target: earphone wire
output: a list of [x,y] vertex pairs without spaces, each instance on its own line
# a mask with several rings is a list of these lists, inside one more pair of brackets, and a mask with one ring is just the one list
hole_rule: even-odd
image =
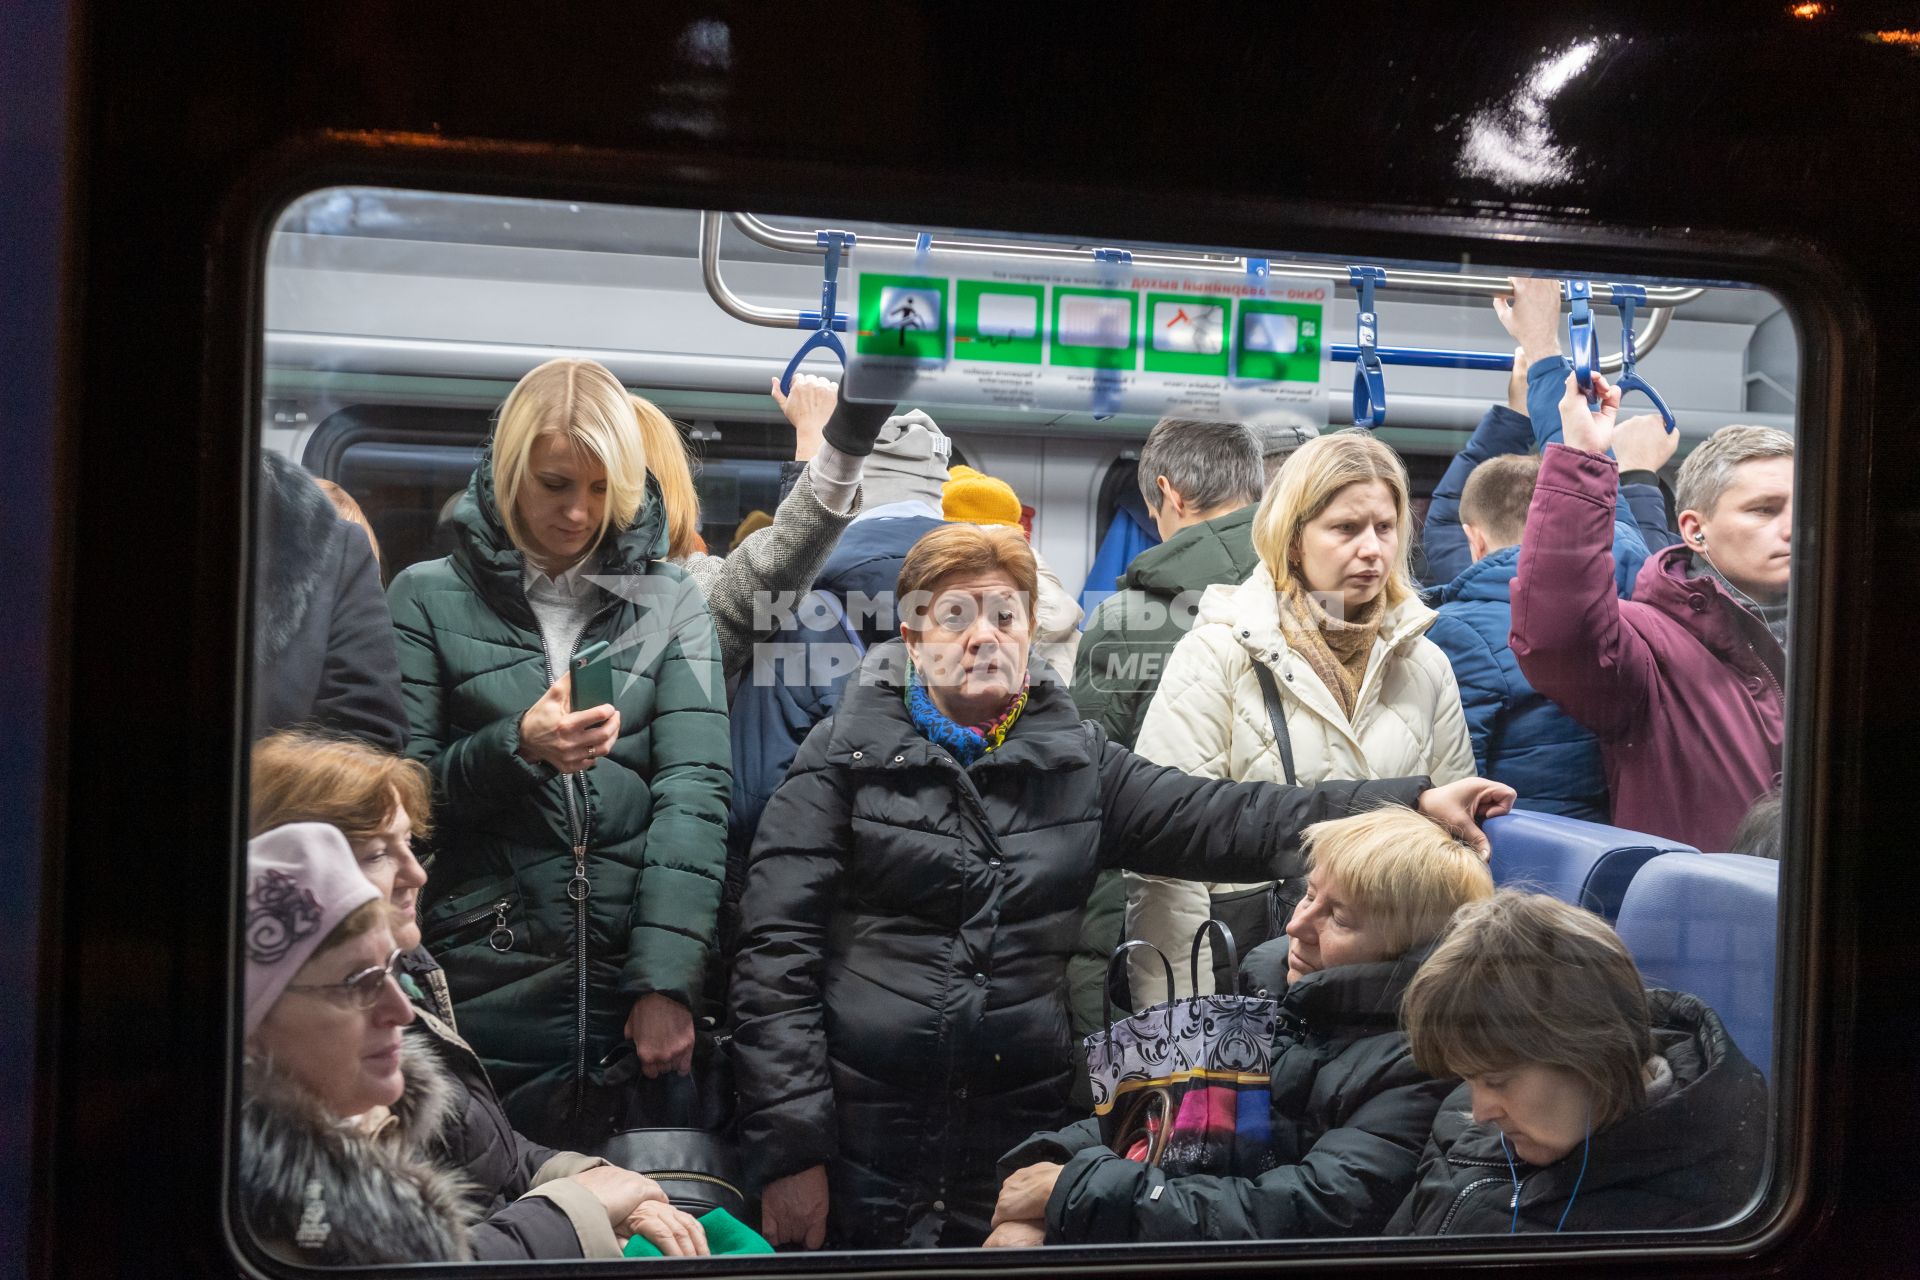
[[1586,1136],[1583,1142],[1583,1153],[1581,1166],[1572,1190],[1555,1229],[1557,1235],[1562,1229],[1580,1190],[1587,1169],[1591,1140],[1591,1106],[1589,1101],[1586,1128]]
[[1725,584],[1739,600],[1756,618],[1764,618],[1761,612],[1762,606],[1735,584],[1717,566],[1708,552],[1704,535],[1697,535],[1695,537],[1695,553],[1705,560],[1714,571],[1719,581]]
[[1509,1234],[1516,1234],[1519,1216],[1519,1202],[1521,1186],[1513,1156],[1508,1144],[1504,1130],[1500,1130],[1500,1138],[1503,1154],[1507,1161],[1514,1191]]

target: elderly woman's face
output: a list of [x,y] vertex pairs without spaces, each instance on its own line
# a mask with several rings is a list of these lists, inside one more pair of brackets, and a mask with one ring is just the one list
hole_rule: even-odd
[[1345,965],[1383,961],[1392,958],[1378,922],[1371,920],[1336,879],[1317,867],[1309,875],[1307,890],[1285,930],[1290,940],[1287,964],[1289,982],[1316,971]]
[[411,850],[412,821],[396,792],[393,810],[384,826],[371,837],[356,844],[354,850],[360,869],[393,908],[394,938],[401,948],[411,950],[421,945],[421,932],[417,911],[419,893],[428,877]]
[[397,945],[391,931],[383,926],[313,955],[294,978],[292,986],[324,989],[283,991],[254,1034],[254,1046],[340,1118],[358,1116],[377,1106],[395,1104],[405,1088],[400,1067],[401,1029],[415,1017],[411,1005],[392,979],[383,980],[379,997],[371,1008],[359,1008],[351,993],[337,985],[369,969],[384,966]]
[[1588,1110],[1588,1085],[1578,1074],[1565,1068],[1539,1063],[1530,1063],[1468,1077],[1472,1098],[1472,1115],[1475,1123],[1497,1127],[1503,1132],[1516,1158],[1534,1166],[1550,1165],[1579,1147],[1587,1136]]
[[995,716],[1023,686],[1032,638],[1028,604],[1017,584],[999,572],[953,574],[935,584],[924,612],[909,615],[901,630],[913,661],[939,709],[960,724],[975,725]]

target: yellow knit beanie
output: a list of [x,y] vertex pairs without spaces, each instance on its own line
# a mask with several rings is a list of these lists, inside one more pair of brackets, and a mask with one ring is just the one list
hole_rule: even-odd
[[1008,483],[964,465],[950,467],[948,480],[943,488],[942,514],[945,519],[952,522],[1020,527],[1022,510],[1018,497]]

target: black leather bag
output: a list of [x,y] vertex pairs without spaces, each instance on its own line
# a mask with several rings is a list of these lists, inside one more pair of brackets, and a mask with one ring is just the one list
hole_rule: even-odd
[[675,1207],[698,1216],[718,1207],[749,1226],[758,1222],[758,1203],[747,1191],[740,1154],[732,1134],[733,1096],[728,1039],[700,1033],[691,1075],[669,1073],[650,1080],[645,1077],[631,1042],[619,1044],[590,1074],[590,1091],[600,1123],[613,1133],[588,1152],[658,1181]]

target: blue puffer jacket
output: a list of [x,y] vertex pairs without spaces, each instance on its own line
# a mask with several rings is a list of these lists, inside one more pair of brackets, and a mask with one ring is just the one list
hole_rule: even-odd
[[1511,617],[1509,590],[1518,568],[1519,546],[1494,551],[1426,598],[1438,609],[1438,618],[1427,635],[1448,657],[1457,680],[1479,773],[1515,787],[1520,807],[1604,823],[1609,820],[1609,796],[1597,738],[1540,693],[1527,681],[1509,644]]
[[[1434,588],[1452,581],[1472,563],[1459,513],[1460,501],[1468,476],[1482,462],[1502,454],[1528,454],[1559,438],[1557,401],[1571,363],[1563,356],[1537,362],[1529,371],[1530,410],[1536,414],[1551,413],[1553,418],[1523,416],[1504,405],[1491,405],[1461,452],[1457,453],[1433,492],[1420,539],[1425,561],[1423,581]],[[1616,516],[1614,549],[1616,590],[1622,599],[1630,598],[1635,578],[1650,552],[1678,540],[1665,526],[1664,501],[1656,484],[1621,484]]]

